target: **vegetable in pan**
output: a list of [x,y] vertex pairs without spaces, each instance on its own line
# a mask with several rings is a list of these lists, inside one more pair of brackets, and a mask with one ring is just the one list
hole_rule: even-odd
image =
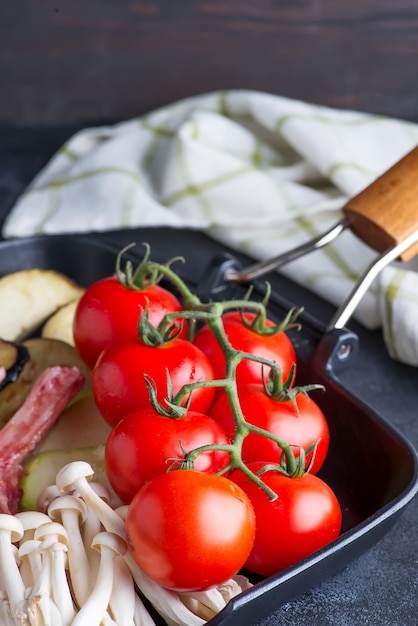
[[[50,516],[55,517],[61,504],[53,504],[56,498],[79,496],[97,515],[96,533],[89,537],[103,559],[113,564],[125,562],[130,577],[169,623],[202,624],[224,606],[229,592],[223,591],[223,604],[218,602],[220,590],[233,589],[232,596],[251,585],[240,573],[242,569],[269,576],[307,556],[337,537],[341,529],[341,510],[334,492],[316,475],[328,452],[329,433],[324,415],[308,394],[318,385],[301,388],[296,385],[296,356],[285,330],[297,320],[294,310],[278,325],[267,318],[268,291],[264,302],[247,299],[203,303],[174,272],[170,263],[164,265],[150,262],[148,249],[140,268],[142,293],[162,279],[171,284],[177,301],[155,320],[148,298],[127,305],[127,318],[136,319],[134,332],[131,323],[128,337],[115,333],[107,346],[98,348],[103,327],[99,322],[88,327],[97,351],[90,359],[93,369],[91,376],[94,400],[110,432],[106,445],[94,446],[95,455],[104,453],[108,481],[125,506],[116,514],[88,484],[94,470],[87,463],[71,463],[58,472],[55,487],[48,487],[38,502],[51,502]],[[119,609],[112,605],[111,581],[116,574],[114,567],[103,579],[97,568],[81,598],[73,597],[74,625],[99,614],[118,622]],[[122,283],[136,275],[129,263],[120,271],[121,255],[118,256],[118,286],[129,291]],[[83,297],[77,306],[73,323],[75,338],[83,305]],[[92,579],[100,586],[107,577],[107,595],[97,596]],[[63,463],[84,453],[79,441],[75,457],[62,450]],[[121,300],[117,323],[123,325],[126,300]],[[132,615],[144,611],[134,593]],[[48,449],[39,456],[41,464],[50,464]],[[95,294],[97,308],[101,310],[100,294]],[[67,547],[71,552],[74,540],[70,535]],[[191,368],[189,354],[196,358]],[[95,285],[85,295],[94,293]]]
[[181,310],[181,303],[173,293],[158,284],[162,277],[157,268],[155,272],[147,272],[149,254],[150,250],[148,246],[143,260],[134,271],[131,263],[127,261],[124,271],[121,266],[123,254],[130,246],[121,251],[117,258],[115,275],[99,280],[89,287],[83,295],[76,309],[73,330],[75,344],[80,355],[89,367],[92,368],[103,350],[117,341],[136,339],[138,334],[138,319],[140,310],[146,310],[150,323],[157,326],[166,313]]
[[[151,325],[145,309],[139,315],[138,338],[115,342],[101,353],[92,371],[92,388],[99,410],[113,428],[106,445],[106,467],[110,482],[124,501],[130,503],[127,526],[128,543],[137,562],[159,583],[177,591],[208,588],[234,573],[223,574],[235,545],[235,574],[244,566],[258,573],[279,571],[327,544],[339,534],[341,527],[341,511],[335,494],[314,475],[324,463],[329,445],[329,431],[325,416],[308,394],[319,385],[295,386],[296,356],[285,329],[296,320],[297,314],[292,310],[282,324],[275,324],[266,317],[266,302],[256,302],[249,299],[205,303],[192,293],[170,266],[147,262],[141,271],[164,276],[181,296],[183,308],[166,314],[155,328]],[[314,514],[324,508],[323,500],[310,498],[312,525],[304,523],[305,535],[277,534],[273,524],[263,526],[263,540],[281,552],[281,544],[288,543],[287,557],[279,562],[271,549],[271,560],[262,570],[239,546],[238,540],[228,529],[229,520],[226,505],[223,525],[215,513],[218,499],[212,500],[214,526],[204,526],[201,520],[212,516],[204,498],[214,476],[221,476],[231,489],[232,477],[243,476],[242,488],[248,483],[251,503],[254,490],[257,495],[250,506],[258,526],[268,516],[266,510],[275,511],[289,493],[299,494],[304,486],[328,493],[334,516]],[[196,410],[218,420],[227,436],[216,443],[209,432],[199,444],[198,424],[192,425]],[[222,534],[233,542],[217,553],[217,575],[213,571],[213,562],[205,557],[205,546],[217,543],[222,547]],[[199,369],[202,361],[197,361],[192,374],[188,370],[188,352],[195,347],[212,369]],[[225,455],[223,463],[204,467],[207,454]],[[179,339],[176,333],[188,326],[188,339]],[[286,510],[295,518],[290,500]],[[259,498],[270,504],[264,509],[259,503]],[[205,399],[197,409],[197,398]],[[195,444],[188,429],[195,433]],[[203,534],[199,531],[199,522],[205,530]],[[269,553],[262,557],[268,561]]]

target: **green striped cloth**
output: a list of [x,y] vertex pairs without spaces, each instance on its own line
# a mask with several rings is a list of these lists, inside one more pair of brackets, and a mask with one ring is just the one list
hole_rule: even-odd
[[[187,227],[201,230],[216,239],[260,259],[268,258],[302,243],[327,229],[340,219],[342,205],[418,144],[418,124],[352,111],[333,109],[247,89],[206,94],[181,101],[141,117],[110,126],[82,130],[70,139],[39,174],[14,206],[4,226],[3,237],[18,237],[44,233],[85,232],[122,228],[156,226]],[[369,328],[382,327],[390,356],[411,365],[418,365],[418,263],[415,259],[404,265],[393,264],[382,272],[356,310],[355,317]],[[333,244],[294,262],[280,271],[337,305],[345,300],[359,276],[376,255],[350,232],[344,232]]]

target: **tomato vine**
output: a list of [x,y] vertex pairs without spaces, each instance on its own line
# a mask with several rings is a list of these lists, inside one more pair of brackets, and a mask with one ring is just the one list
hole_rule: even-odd
[[[314,461],[318,440],[306,449],[299,447],[299,456],[295,456],[290,443],[271,432],[251,424],[245,419],[238,397],[236,374],[237,367],[244,360],[254,361],[271,369],[271,380],[277,392],[278,386],[277,380],[282,380],[281,369],[273,362],[257,355],[234,348],[226,335],[222,319],[225,312],[232,310],[239,311],[245,324],[245,311],[255,312],[255,320],[251,325],[258,334],[271,334],[281,332],[294,325],[300,311],[290,310],[282,323],[272,326],[266,327],[268,298],[271,289],[268,285],[266,296],[263,301],[255,301],[248,298],[215,302],[202,302],[171,267],[171,263],[163,264],[152,262],[147,259],[147,264],[142,266],[143,275],[160,276],[168,280],[180,295],[184,310],[166,314],[153,334],[153,341],[170,341],[173,326],[181,320],[194,324],[204,322],[209,326],[221,348],[226,360],[226,374],[224,379],[194,382],[183,386],[174,397],[169,399],[169,404],[180,406],[193,390],[198,388],[213,387],[222,388],[228,397],[235,423],[235,432],[231,444],[208,444],[186,452],[181,467],[191,469],[198,455],[215,449],[227,451],[230,456],[230,463],[217,472],[224,475],[231,470],[238,469],[267,494],[270,500],[275,500],[278,494],[260,478],[264,471],[253,472],[242,459],[242,445],[249,433],[254,433],[274,441],[282,451],[280,463],[274,465],[275,470],[289,477],[300,477],[309,471]],[[146,314],[142,314],[139,327],[142,338],[147,334]],[[295,371],[292,366],[292,382],[283,386],[289,394]],[[317,385],[311,385],[296,389],[306,391],[320,387]],[[306,456],[312,452],[307,468],[305,464]],[[274,468],[270,463],[269,470]]]

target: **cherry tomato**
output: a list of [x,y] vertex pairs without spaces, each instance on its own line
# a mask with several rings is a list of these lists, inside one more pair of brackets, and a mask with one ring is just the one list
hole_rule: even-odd
[[126,523],[128,543],[139,566],[155,581],[164,587],[178,591],[204,590],[221,584],[233,576],[241,569],[251,550],[255,534],[255,517],[250,501],[241,488],[227,478],[213,474],[207,474],[186,470],[176,470],[157,476],[139,490],[129,506]]
[[[314,400],[301,392],[296,395],[295,400],[297,407],[289,400],[283,401],[269,396],[262,384],[238,385],[238,397],[244,417],[248,423],[270,432],[292,444],[292,449],[296,457],[299,456],[299,446],[307,448],[320,438],[310,472],[317,473],[325,460],[328,450],[330,437],[328,424],[325,416]],[[242,457],[245,462],[258,461],[280,463],[281,448],[270,439],[255,433],[249,433],[244,440],[242,450]],[[235,424],[233,414],[231,410],[227,395],[223,392],[215,402],[211,409],[210,414],[223,428],[231,440],[234,436]],[[312,457],[312,452],[306,456],[306,467]]]
[[[105,453],[106,470],[110,482],[116,493],[125,503],[129,503],[140,487],[152,478],[167,471],[177,460],[182,460],[186,452],[207,444],[224,444],[229,443],[226,434],[218,423],[206,415],[189,410],[181,417],[169,417],[159,414],[153,409],[142,409],[125,416],[112,430],[106,442]],[[194,470],[206,473],[215,473],[227,465],[229,461],[229,453],[221,450],[213,450],[198,455],[194,463]]]
[[[282,370],[282,375],[284,380],[288,379],[292,366],[296,361],[296,354],[292,343],[286,333],[282,331],[272,335],[260,334],[244,323],[239,312],[228,312],[222,316],[225,332],[233,348],[265,358],[277,364]],[[225,378],[226,363],[223,352],[215,336],[209,326],[205,325],[197,332],[193,341],[208,357],[212,364],[216,379]],[[267,383],[270,368],[250,360],[244,360],[238,365],[236,379],[238,383],[262,382],[262,372],[264,372],[264,378]],[[255,319],[255,314],[245,312],[245,318],[249,323]],[[266,320],[265,326],[273,327],[274,323],[270,320]]]
[[[308,473],[299,478],[291,478],[275,471],[269,471],[262,474],[261,478],[279,496],[272,501],[255,483],[251,481],[238,469],[230,474],[230,479],[237,483],[247,494],[254,508],[256,519],[256,534],[253,547],[246,563],[247,569],[264,576],[270,576],[312,554],[338,537],[341,531],[342,519],[341,509],[336,496],[329,486],[317,476]],[[259,470],[264,463],[252,463],[247,466],[254,471]]]
[[[157,326],[165,314],[181,310],[181,304],[174,294],[159,285],[152,285],[142,289],[133,289],[123,285],[116,276],[105,278],[94,283],[85,291],[78,304],[75,314],[73,325],[73,333],[75,345],[81,357],[88,366],[92,368],[101,352],[115,341],[123,339],[133,339],[138,337],[138,322],[141,311],[147,308],[149,320],[153,326]],[[186,332],[185,326],[182,337]]]
[[[148,387],[144,379],[146,374],[155,382],[158,401],[167,408],[165,401],[167,397],[167,371],[169,374],[174,396],[184,384],[213,379],[213,369],[205,354],[196,346],[186,340],[177,338],[156,347],[143,344],[139,339],[130,341],[126,340],[111,345],[99,356],[91,376],[93,394],[98,407],[105,420],[113,426],[126,415],[138,409],[151,407]],[[204,413],[208,411],[212,403],[214,395],[214,388],[196,388],[192,393],[189,409]]]

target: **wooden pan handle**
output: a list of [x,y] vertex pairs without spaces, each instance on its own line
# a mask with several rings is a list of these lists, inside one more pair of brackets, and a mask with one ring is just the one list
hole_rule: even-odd
[[[418,229],[418,147],[416,147],[373,183],[353,198],[343,207],[343,211],[348,221],[350,229],[363,241],[378,252],[384,252],[399,243]],[[407,261],[418,253],[418,242],[398,257],[403,261]]]

